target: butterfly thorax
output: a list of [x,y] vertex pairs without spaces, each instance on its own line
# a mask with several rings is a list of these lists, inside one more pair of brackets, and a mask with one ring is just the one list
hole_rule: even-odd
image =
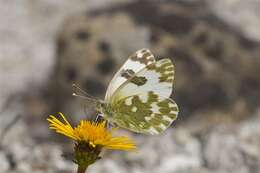
[[113,113],[111,105],[107,103],[104,101],[100,101],[97,103],[97,107],[96,107],[98,112],[100,112],[104,117],[106,119],[110,121],[112,118],[112,111]]

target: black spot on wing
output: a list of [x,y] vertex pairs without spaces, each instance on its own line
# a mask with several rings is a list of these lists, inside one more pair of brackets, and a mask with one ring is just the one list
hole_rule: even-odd
[[134,71],[130,69],[125,69],[127,70],[122,70],[121,75],[123,77],[127,79],[129,79],[134,76],[135,72]]
[[145,84],[147,81],[146,77],[142,76],[135,76],[129,81],[132,83],[136,84],[137,86],[141,86]]

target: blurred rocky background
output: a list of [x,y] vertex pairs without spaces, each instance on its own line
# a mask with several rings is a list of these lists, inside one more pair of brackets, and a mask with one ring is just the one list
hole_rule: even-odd
[[0,173],[12,173],[75,172],[75,166],[68,157],[61,157],[71,152],[73,145],[64,138],[48,130],[47,116],[60,111],[76,123],[79,119],[92,117],[95,113],[89,102],[72,96],[72,83],[76,83],[84,90],[98,98],[103,99],[108,84],[114,74],[130,54],[143,47],[150,48],[157,58],[171,57],[176,67],[176,79],[172,96],[180,108],[179,118],[162,136],[146,136],[129,133],[136,140],[140,151],[138,153],[108,152],[104,153],[104,158],[89,168],[88,172],[139,173],[183,173],[211,172],[218,173],[260,173],[260,43],[260,0],[254,0],[129,0],[9,0],[0,0],[0,146]]

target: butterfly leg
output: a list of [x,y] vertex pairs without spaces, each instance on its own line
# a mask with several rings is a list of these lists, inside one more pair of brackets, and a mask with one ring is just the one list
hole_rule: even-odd
[[94,122],[100,122],[105,119],[103,118],[102,114],[97,114],[97,116],[95,118]]
[[111,122],[107,122],[107,128],[110,130],[114,129],[112,128],[117,128],[118,127],[115,123]]

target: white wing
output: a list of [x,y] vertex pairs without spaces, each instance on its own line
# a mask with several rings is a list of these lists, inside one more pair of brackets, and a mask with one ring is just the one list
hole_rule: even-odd
[[152,53],[147,49],[140,49],[128,58],[128,59],[114,76],[109,85],[106,93],[105,100],[105,101],[109,101],[111,97],[118,88],[130,78],[136,74],[139,71],[143,69],[148,65],[155,63],[155,59]]
[[140,95],[143,97],[140,97],[143,102],[146,102],[148,98],[144,94],[142,95],[140,94],[148,92],[153,92],[160,96],[166,98],[170,97],[172,91],[174,76],[174,67],[170,59],[163,59],[147,66],[125,82],[115,91],[111,98],[110,102],[117,102],[117,101],[130,96],[136,95]]

